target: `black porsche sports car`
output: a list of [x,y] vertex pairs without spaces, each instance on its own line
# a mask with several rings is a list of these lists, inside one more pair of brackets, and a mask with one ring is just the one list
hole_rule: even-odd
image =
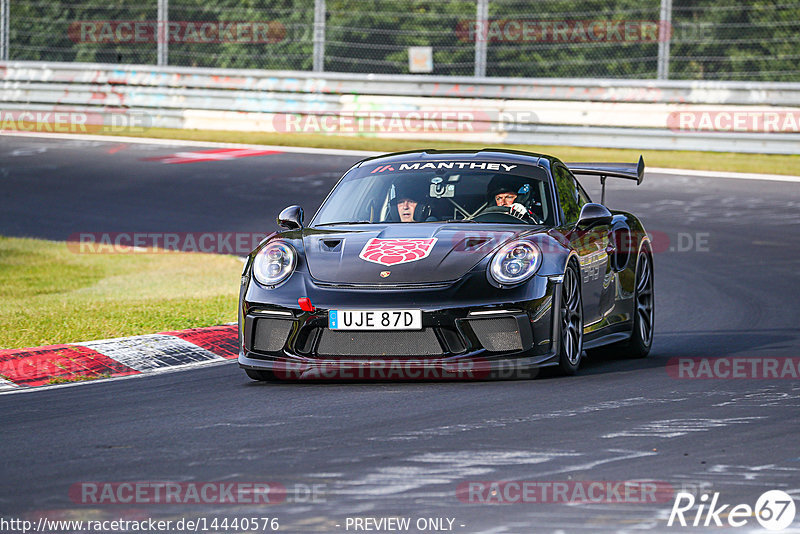
[[319,378],[350,379],[504,378],[533,376],[539,367],[556,366],[565,374],[575,373],[585,352],[603,348],[632,357],[646,357],[651,347],[654,325],[653,257],[650,241],[640,221],[633,215],[592,202],[574,175],[599,176],[604,190],[607,176],[642,181],[645,164],[565,164],[551,156],[508,150],[486,149],[477,151],[411,151],[363,159],[345,173],[306,227],[300,206],[287,207],[277,218],[284,230],[267,238],[250,254],[242,276],[239,303],[239,364],[254,380]]

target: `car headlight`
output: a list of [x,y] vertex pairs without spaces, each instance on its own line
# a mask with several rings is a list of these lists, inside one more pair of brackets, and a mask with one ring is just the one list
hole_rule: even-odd
[[541,252],[537,246],[527,241],[513,241],[496,252],[489,266],[489,271],[492,277],[500,284],[516,284],[526,280],[535,274],[541,263]]
[[297,255],[294,249],[286,243],[280,242],[274,242],[267,245],[259,251],[254,260],[253,267],[253,274],[258,282],[264,285],[273,286],[283,281],[291,275],[297,263]]

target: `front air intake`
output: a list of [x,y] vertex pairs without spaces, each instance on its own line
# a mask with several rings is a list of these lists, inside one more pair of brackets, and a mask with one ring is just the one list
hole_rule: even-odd
[[355,331],[322,329],[319,344],[317,348],[317,355],[321,357],[405,357],[438,356],[443,354],[442,347],[432,328],[426,328],[420,331]]
[[253,339],[253,350],[259,352],[276,352],[281,350],[284,346],[291,329],[293,321],[289,320],[268,318],[256,318]]
[[468,321],[473,331],[481,344],[486,350],[494,352],[514,351],[518,351],[522,350],[522,342],[518,323],[516,319],[512,317],[499,317],[501,318],[471,319]]

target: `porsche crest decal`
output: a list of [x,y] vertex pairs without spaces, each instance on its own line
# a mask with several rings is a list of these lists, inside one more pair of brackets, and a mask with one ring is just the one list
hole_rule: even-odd
[[[386,239],[372,238],[366,244],[359,255],[360,258],[366,261],[388,266],[417,261],[428,257],[432,251],[437,238],[408,238]],[[387,272],[386,277],[391,273]]]

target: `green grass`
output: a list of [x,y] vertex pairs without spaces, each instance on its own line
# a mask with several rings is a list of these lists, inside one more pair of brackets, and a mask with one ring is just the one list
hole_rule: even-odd
[[87,381],[96,380],[100,379],[109,378],[111,375],[107,373],[95,375],[86,375],[82,374],[67,376],[63,376],[53,377],[49,379],[46,383],[51,385]]
[[192,253],[122,254],[80,254],[70,251],[65,242],[0,237],[0,348],[16,348],[92,340],[235,322],[241,261],[232,256]]
[[[649,167],[669,167],[682,169],[800,175],[800,155],[777,155],[682,151],[668,151],[570,147],[562,146],[515,145],[501,145],[497,148],[524,150],[553,155],[564,161],[612,161],[635,162],[642,153]],[[293,134],[223,131],[187,130],[153,128],[140,132],[120,134],[128,136],[220,142],[360,150],[379,152],[390,152],[423,148],[442,149],[461,149],[484,148],[486,144],[419,140],[384,139],[362,136],[339,136],[319,134]]]

